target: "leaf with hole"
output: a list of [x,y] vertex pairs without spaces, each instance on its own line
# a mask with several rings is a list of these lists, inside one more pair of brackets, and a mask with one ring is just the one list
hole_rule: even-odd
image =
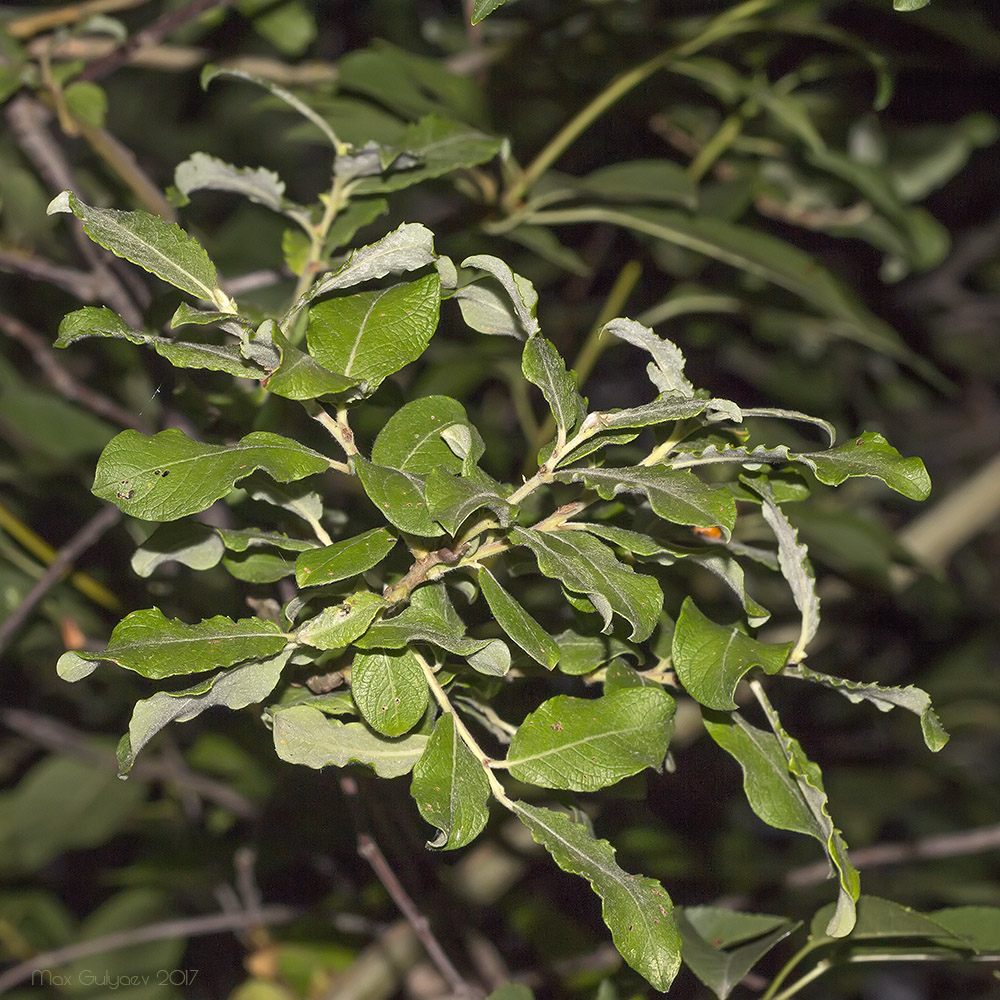
[[204,510],[231,492],[236,482],[260,468],[278,482],[287,483],[326,471],[329,467],[329,459],[294,440],[270,432],[256,431],[230,445],[210,445],[193,441],[178,429],[168,429],[149,437],[132,430],[122,431],[106,446],[100,457],[92,490],[95,495],[116,504],[125,514],[148,520],[170,521]]

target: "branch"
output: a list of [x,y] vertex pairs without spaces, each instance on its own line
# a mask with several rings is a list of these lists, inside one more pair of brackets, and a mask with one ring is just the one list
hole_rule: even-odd
[[[850,851],[851,862],[859,869],[873,868],[932,858],[947,858],[982,853],[1000,848],[1000,824],[952,834],[937,835],[910,842],[890,842]],[[785,885],[790,888],[798,888],[822,882],[828,877],[829,867],[826,861],[793,869],[784,878]]]
[[92,301],[96,296],[95,282],[91,273],[55,264],[45,259],[29,254],[0,249],[0,269],[16,272],[61,288],[82,301]]
[[[43,336],[10,314],[0,311],[0,330],[12,339],[24,346],[48,381],[64,398],[80,404],[91,412],[120,426],[134,429],[148,435],[151,431],[147,424],[128,410],[97,392],[75,378],[54,357],[53,349]],[[4,262],[0,252],[0,265]]]
[[178,9],[169,11],[129,37],[124,43],[108,55],[92,63],[84,69],[77,79],[81,81],[96,81],[103,78],[130,60],[133,54],[145,48],[159,44],[166,37],[190,21],[194,20],[210,10],[229,6],[234,0],[191,0],[188,4]]
[[[0,721],[10,730],[53,752],[68,753],[118,773],[118,764],[115,752],[95,746],[86,735],[58,720],[41,714],[20,709],[0,710]],[[242,819],[254,819],[259,813],[257,806],[228,785],[187,769],[181,762],[142,758],[133,765],[129,777],[142,781],[176,785],[220,806]]]
[[452,963],[434,934],[427,919],[419,910],[395,874],[371,833],[367,830],[358,803],[358,786],[353,778],[345,775],[340,778],[340,786],[357,828],[357,853],[368,862],[377,877],[412,929],[413,933],[423,946],[428,956],[456,996],[470,998],[482,997],[481,993],[465,980]]
[[102,937],[41,953],[9,969],[0,976],[0,994],[28,979],[32,974],[40,969],[62,966],[89,956],[149,942],[210,935],[243,928],[288,923],[298,915],[299,910],[283,905],[272,905],[251,913],[224,913],[170,920],[109,934]]
[[84,18],[95,14],[133,8],[141,5],[148,0],[87,0],[87,2],[66,4],[55,9],[27,15],[12,20],[6,26],[6,32],[12,37],[20,39],[29,38],[42,32],[76,23]]
[[[13,136],[22,150],[54,193],[66,190],[80,193],[68,161],[62,149],[49,133],[46,126],[51,117],[50,112],[38,100],[23,92],[7,103],[4,113]],[[91,300],[98,299],[104,301],[134,327],[142,327],[143,321],[141,312],[127,288],[115,274],[109,261],[87,237],[80,222],[74,218],[69,223],[71,232],[81,254],[91,268],[94,291]]]
[[115,506],[107,505],[99,510],[70,540],[58,553],[46,570],[0,627],[0,652],[7,645],[49,590],[59,582],[75,560],[92,545],[122,517],[121,512]]

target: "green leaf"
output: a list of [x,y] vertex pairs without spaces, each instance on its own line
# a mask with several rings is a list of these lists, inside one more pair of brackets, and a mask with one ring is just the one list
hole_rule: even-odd
[[634,466],[621,468],[572,468],[556,472],[552,477],[565,482],[583,482],[588,488],[595,489],[603,499],[611,499],[621,492],[640,493],[646,496],[654,513],[660,518],[673,523],[703,527],[720,527],[727,539],[736,521],[736,507],[731,492],[724,487],[709,487],[688,470],[675,470],[660,466]]
[[595,792],[647,768],[660,769],[667,752],[676,708],[674,700],[659,687],[627,688],[594,700],[559,695],[548,700],[526,717],[513,736],[507,753],[506,764],[512,776],[521,781],[550,788]]
[[697,205],[697,187],[686,170],[670,160],[662,159],[642,159],[613,164],[599,169],[581,179],[574,179],[574,186],[605,200],[617,202],[669,203],[682,205],[693,210]]
[[384,528],[376,528],[333,544],[301,553],[296,562],[296,582],[299,587],[324,585],[357,576],[378,564],[399,541]]
[[262,385],[276,395],[296,400],[305,400],[343,393],[357,385],[357,380],[334,373],[321,366],[309,355],[290,344],[272,320],[264,323],[269,324],[272,342],[277,349],[280,360],[277,368],[262,380]]
[[[491,992],[487,1000],[535,1000],[535,993],[527,987],[520,984],[508,983]],[[476,0],[479,5],[493,3],[493,9],[507,0]]]
[[419,588],[415,593],[409,606],[393,617],[376,622],[356,644],[359,648],[368,649],[378,648],[400,649],[417,642],[425,642],[462,657],[479,672],[495,676],[502,676],[508,671],[511,661],[510,652],[504,641],[497,639],[477,639],[465,637],[465,624],[455,615],[453,621],[421,596],[425,593],[444,599],[443,585],[438,584]]
[[356,192],[363,195],[387,193],[403,189],[461,168],[476,166],[492,159],[501,150],[501,140],[486,134],[468,125],[435,115],[427,115],[412,125],[394,143],[400,152],[408,155],[416,164],[405,169],[390,169],[380,177],[366,177],[357,182]]
[[175,521],[160,525],[136,550],[132,557],[131,564],[133,571],[141,577],[147,578],[162,564],[175,561],[197,570],[205,570],[218,565],[226,548],[220,536],[210,527],[195,521]]
[[255,551],[232,555],[226,555],[221,561],[227,572],[236,579],[251,583],[272,583],[292,575],[294,571],[294,565],[279,552],[268,552]]
[[217,66],[209,64],[203,67],[200,80],[202,88],[207,90],[210,83],[219,76],[230,77],[254,84],[264,89],[287,104],[318,128],[336,152],[340,153],[345,148],[325,120],[308,105],[286,89],[270,81],[239,69]]
[[329,300],[310,308],[307,334],[309,351],[320,364],[331,371],[366,383],[368,393],[374,392],[385,378],[421,356],[437,328],[440,299],[440,281],[436,273],[412,282]]
[[120,621],[113,631],[106,649],[100,652],[84,651],[64,654],[56,668],[65,679],[78,680],[79,676],[65,677],[64,669],[77,669],[79,660],[91,661],[93,670],[98,662],[108,661],[152,679],[206,671],[220,667],[229,667],[248,659],[264,659],[274,656],[285,647],[289,639],[274,622],[258,618],[234,620],[219,615],[190,626],[177,619],[167,619],[157,607],[133,612]]
[[329,255],[340,247],[347,245],[353,240],[357,232],[389,211],[389,202],[382,198],[355,198],[339,212],[328,233],[323,249],[324,255]]
[[441,111],[453,113],[460,119],[474,123],[485,116],[483,92],[477,81],[470,77],[451,71],[440,59],[416,54],[394,45],[379,40],[366,48],[354,51],[338,60],[338,87],[374,98],[374,102],[395,112],[402,118],[412,120],[428,113]]
[[497,623],[514,642],[537,662],[551,670],[558,664],[560,652],[556,643],[510,594],[504,590],[485,566],[479,568],[479,585]]
[[632,408],[598,412],[591,414],[591,419],[595,421],[602,430],[629,428],[637,428],[695,417],[704,412],[710,401],[687,396],[679,392],[663,393],[656,401]]
[[303,208],[291,205],[285,198],[285,184],[276,173],[261,167],[253,168],[240,168],[202,152],[196,152],[175,168],[174,183],[178,191],[186,198],[195,190],[215,190],[236,193],[275,212],[286,214],[290,208],[293,215],[308,223],[308,217]]
[[980,954],[1000,955],[1000,907],[968,905],[937,910],[928,915],[933,920],[947,929],[950,933],[963,939]]
[[797,741],[786,735],[772,709],[768,714],[774,732],[766,732],[751,725],[737,713],[723,715],[707,711],[703,712],[706,729],[715,742],[735,758],[743,770],[745,795],[752,809],[764,822],[776,828],[805,834],[818,839],[839,876],[839,898],[827,928],[827,935],[839,938],[849,934],[855,923],[855,905],[860,889],[859,875],[848,859],[846,846],[838,829],[834,827],[827,808],[828,803],[819,767],[806,757]]
[[354,698],[362,715],[371,727],[381,734],[393,737],[402,735],[414,727],[424,715],[428,702],[427,682],[420,663],[410,649],[398,651],[379,650],[356,654],[352,663],[351,684]]
[[784,667],[793,643],[763,643],[748,636],[735,625],[725,626],[716,624],[702,613],[688,596],[684,601],[674,631],[672,653],[674,668],[686,691],[702,705],[722,711],[736,709],[735,690],[740,681],[750,669],[759,665],[767,674],[775,674]]
[[273,718],[273,737],[276,753],[280,759],[318,769],[328,766],[342,767],[355,762],[371,766],[380,778],[398,777],[409,772],[427,747],[428,737],[421,734],[412,734],[396,739],[390,739],[373,732],[363,723],[342,723],[309,706],[302,705],[275,711]]
[[411,793],[423,818],[440,831],[426,846],[449,851],[462,847],[476,839],[488,821],[489,782],[482,765],[456,733],[455,716],[447,711],[437,721],[424,753],[413,769]]
[[50,202],[47,211],[49,215],[61,212],[72,213],[83,222],[84,230],[91,239],[116,255],[130,261],[165,281],[199,298],[222,306],[229,301],[219,288],[215,267],[200,244],[176,225],[143,211],[130,212],[89,207],[69,191],[63,191]]
[[810,467],[822,484],[837,486],[850,477],[868,476],[880,479],[897,492],[913,500],[924,500],[930,493],[931,483],[923,462],[918,458],[904,458],[877,432],[864,432],[858,437],[833,450],[803,454],[796,458]]
[[132,343],[149,346],[176,367],[205,369],[224,372],[237,377],[259,379],[267,373],[257,365],[244,359],[238,346],[183,342],[133,329],[111,310],[104,307],[85,307],[65,315],[59,326],[59,335],[53,346],[64,348],[81,339],[96,336],[128,340]]
[[236,710],[262,701],[276,687],[282,671],[293,651],[286,648],[270,659],[254,660],[223,672],[184,691],[158,692],[151,697],[137,702],[133,710],[127,737],[119,747],[119,770],[122,775],[130,770],[138,754],[157,733],[172,722],[188,722],[206,710],[217,705]]
[[478,284],[468,284],[456,290],[450,298],[458,302],[465,324],[475,331],[491,336],[506,336],[523,340],[524,332],[522,327],[508,297],[490,287]]
[[526,340],[522,356],[522,368],[525,378],[541,390],[548,404],[563,440],[582,421],[586,413],[586,403],[578,392],[575,372],[566,370],[565,363],[552,343],[539,334]]
[[785,675],[813,682],[836,691],[856,704],[865,701],[872,703],[881,711],[887,712],[896,707],[901,707],[919,716],[925,745],[933,752],[941,750],[948,742],[949,736],[933,708],[930,697],[925,691],[912,685],[904,687],[884,687],[875,683],[858,682],[817,672],[800,665],[786,669]]
[[498,281],[509,298],[518,321],[527,337],[533,337],[541,331],[536,316],[538,296],[532,283],[512,270],[505,262],[495,256],[482,254],[471,256],[462,261],[462,267],[476,268],[489,274]]
[[[938,922],[935,915],[927,915],[892,901],[866,894],[858,899],[858,920],[849,940],[841,943],[849,946],[856,943],[883,939],[918,938],[932,939],[951,936],[943,923]],[[827,928],[833,907],[832,903],[818,911],[811,920],[810,937],[814,940],[819,940],[829,935]],[[960,937],[954,937],[953,946],[961,947],[965,944]]]
[[515,545],[525,545],[534,553],[540,570],[544,575],[562,582],[569,590],[586,594],[602,614],[606,631],[610,628],[612,612],[619,614],[632,625],[632,640],[639,641],[648,638],[654,628],[663,604],[663,596],[659,584],[651,577],[635,573],[618,560],[611,549],[593,536],[580,531],[545,532],[514,527],[510,534]]
[[[787,918],[741,913],[714,907],[684,907],[675,909],[675,919],[682,938],[682,956],[684,962],[704,985],[711,989],[720,1000],[724,1000],[762,957],[799,926]],[[737,941],[750,939],[749,943],[737,948],[731,948],[733,935]]]
[[76,119],[99,129],[104,127],[108,104],[106,92],[99,85],[86,81],[77,81],[72,83],[63,90],[62,95],[69,113]]
[[554,637],[560,650],[559,669],[562,673],[574,676],[581,676],[590,673],[619,656],[626,655],[637,656],[635,648],[613,636],[603,635],[584,635],[569,629]]
[[447,442],[446,435],[451,429],[464,428],[468,431],[469,450],[468,455],[472,464],[483,454],[484,445],[478,432],[470,422],[462,404],[449,396],[431,395],[407,403],[392,415],[379,433],[372,448],[371,459],[374,464],[418,475],[426,475],[436,469],[456,474],[462,472],[465,462]]
[[[818,310],[843,323],[837,328],[839,333],[864,345],[902,360],[934,385],[942,385],[942,377],[929,363],[907,347],[894,330],[871,313],[846,285],[817,263],[809,254],[774,236],[707,215],[687,216],[675,211],[653,208],[616,209],[587,207],[585,220],[623,226],[709,257],[785,288]],[[539,223],[554,224],[582,221],[576,212],[539,212],[533,220]]]
[[615,861],[613,847],[605,840],[596,839],[585,826],[551,810],[515,801],[514,812],[528,828],[534,840],[546,848],[558,866],[567,872],[584,876],[601,898],[604,921],[611,931],[615,946],[627,963],[648,981],[656,990],[667,992],[680,967],[681,940],[673,918],[672,902],[660,883],[647,877],[627,874]]
[[774,533],[778,543],[778,559],[781,572],[791,589],[794,601],[801,615],[800,634],[790,658],[795,664],[805,657],[808,644],[816,634],[820,620],[820,604],[814,575],[806,546],[798,542],[798,534],[774,499],[773,494],[766,480],[752,480],[748,478],[744,481],[763,499],[762,510],[764,518]]
[[922,9],[930,3],[930,0],[893,0],[893,4],[894,10],[902,12],[910,12]]
[[694,388],[684,375],[685,360],[680,350],[673,342],[659,337],[650,329],[631,319],[619,318],[610,321],[602,328],[601,335],[608,333],[649,353],[653,359],[646,369],[651,381],[662,393],[677,394],[687,397],[693,396]]
[[296,640],[317,648],[327,650],[344,648],[363,635],[378,614],[386,605],[386,601],[380,596],[367,591],[360,591],[347,597],[338,605],[325,608],[318,616],[303,623],[296,633]]
[[877,432],[865,432],[855,439],[837,448],[826,451],[793,453],[784,445],[774,447],[758,446],[752,449],[735,446],[718,447],[713,444],[696,453],[678,453],[670,459],[670,466],[675,469],[705,464],[724,463],[751,465],[800,463],[811,469],[819,481],[827,485],[839,485],[848,478],[865,476],[880,479],[894,490],[911,499],[924,500],[930,493],[930,481],[922,461],[917,458],[904,458]]
[[95,495],[116,504],[125,514],[148,520],[169,521],[204,510],[229,493],[237,481],[260,468],[277,481],[286,483],[325,471],[329,468],[329,459],[289,438],[263,431],[254,432],[231,445],[208,445],[193,441],[177,429],[169,429],[148,437],[133,430],[126,430],[112,439],[101,454],[92,490]]
[[[475,0],[472,14],[471,23],[474,25],[504,4],[507,0]],[[516,1000],[512,997],[504,997],[503,1000]]]
[[500,524],[505,527],[511,521],[512,509],[500,493],[500,489],[506,489],[478,469],[465,478],[438,469],[434,469],[427,476],[425,494],[429,515],[453,536],[468,516],[483,507],[488,507],[496,513]]
[[380,512],[389,522],[402,531],[433,538],[442,534],[442,530],[429,516],[424,495],[424,481],[421,477],[395,469],[375,465],[360,456],[355,456],[355,467],[365,491]]
[[[55,859],[70,852],[99,846],[129,829],[148,798],[148,787],[137,782],[120,782],[112,769],[63,754],[51,754],[29,768],[15,788],[0,793],[0,869],[6,877],[37,873]],[[5,901],[13,894],[8,890]]]
[[364,282],[419,269],[435,262],[437,258],[434,248],[433,233],[421,224],[404,223],[375,243],[352,250],[344,263],[335,271],[320,278],[305,297],[309,301],[332,291],[345,289]]

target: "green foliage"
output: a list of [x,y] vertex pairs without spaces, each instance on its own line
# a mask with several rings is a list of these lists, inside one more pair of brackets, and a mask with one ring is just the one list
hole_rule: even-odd
[[[766,826],[816,840],[835,880],[812,919],[807,942],[771,980],[765,998],[789,997],[830,967],[881,958],[963,958],[1000,953],[995,907],[953,907],[926,914],[863,893],[820,768],[781,718],[804,688],[917,715],[926,747],[940,752],[950,738],[922,688],[857,680],[804,666],[821,637],[820,589],[798,503],[821,510],[830,487],[884,486],[908,502],[927,499],[931,481],[920,458],[905,457],[877,430],[860,430],[838,445],[835,424],[794,408],[718,397],[681,346],[700,334],[665,336],[653,329],[678,316],[739,315],[756,338],[796,353],[786,332],[897,362],[938,388],[947,382],[843,281],[801,248],[745,218],[751,204],[795,226],[861,242],[882,255],[886,281],[937,266],[947,253],[948,234],[917,201],[948,179],[992,133],[984,120],[949,130],[947,163],[855,157],[812,86],[839,70],[824,48],[773,80],[765,65],[741,66],[727,47],[747,34],[812,36],[875,69],[879,101],[888,85],[880,57],[809,5],[757,2],[677,20],[665,50],[620,73],[522,168],[505,139],[489,134],[481,91],[433,60],[385,43],[341,58],[335,91],[295,89],[237,67],[204,67],[201,85],[218,95],[249,83],[320,163],[321,191],[296,201],[280,171],[193,152],[174,171],[170,199],[123,212],[64,190],[49,203],[98,246],[160,280],[150,309],[88,303],[62,318],[55,347],[109,352],[143,345],[188,395],[183,429],[93,431],[79,453],[101,450],[91,493],[126,514],[136,532],[132,566],[158,604],[125,614],[100,650],[86,643],[59,656],[58,676],[79,683],[105,663],[154,682],[199,675],[139,698],[123,673],[97,675],[133,706],[116,754],[120,775],[137,774],[150,745],[196,717],[210,734],[225,714],[251,708],[247,740],[272,744],[277,760],[314,769],[357,767],[371,791],[409,774],[410,803],[433,830],[427,848],[454,851],[483,841],[502,814],[543,847],[556,867],[589,883],[621,959],[655,991],[670,991],[683,964],[721,999],[801,925],[795,918],[673,903],[663,878],[626,872],[602,831],[601,802],[634,797],[683,766],[693,726],[740,766],[745,804]],[[131,788],[56,758],[34,768],[0,804],[7,867],[34,872],[59,853],[103,843],[139,807]],[[593,224],[635,242],[674,287],[631,319],[614,290],[574,360],[524,262],[586,276],[590,265],[560,234]],[[576,137],[657,72],[699,97],[672,107],[669,134],[691,163],[637,157],[569,176],[552,168]],[[220,278],[231,251],[165,217],[197,206],[205,191],[275,216],[271,286],[245,291]],[[304,53],[317,33],[309,10],[299,3],[238,6],[260,34],[289,56]],[[78,128],[105,127],[105,91],[89,81],[45,84]],[[461,193],[475,224],[400,222],[437,189]],[[475,0],[469,13],[485,32],[505,0]],[[46,799],[62,795],[73,814],[44,822]],[[235,617],[226,586],[247,597],[252,617]],[[531,991],[510,984],[491,996],[519,1000]]]

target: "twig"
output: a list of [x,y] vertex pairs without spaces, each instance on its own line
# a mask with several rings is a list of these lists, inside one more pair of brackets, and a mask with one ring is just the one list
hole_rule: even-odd
[[[48,381],[64,398],[78,403],[95,414],[120,426],[135,429],[147,435],[151,432],[149,425],[123,407],[92,389],[72,376],[54,357],[52,347],[41,334],[33,330],[13,315],[0,311],[0,329],[9,337],[24,346]],[[4,263],[0,253],[0,266]]]
[[13,252],[0,249],[0,270],[9,270],[56,286],[65,290],[82,301],[90,301],[96,297],[96,291],[92,273],[55,264],[45,259],[30,254]]
[[[850,858],[855,867],[863,869],[893,865],[918,860],[955,857],[985,852],[1000,849],[1000,824],[951,834],[936,835],[909,842],[891,842],[850,851]],[[829,867],[826,861],[793,869],[785,877],[785,884],[792,889],[822,882],[829,875]]]
[[426,917],[422,914],[397,877],[371,834],[366,828],[358,803],[358,789],[356,781],[351,776],[341,776],[340,785],[355,822],[357,832],[357,850],[359,855],[367,861],[397,907],[404,916],[436,967],[456,996],[469,998],[482,997],[481,993],[465,980],[452,963],[434,934]]
[[[25,154],[54,193],[69,190],[80,193],[65,153],[45,128],[52,115],[40,102],[23,92],[8,102],[3,110],[12,134]],[[90,299],[104,301],[134,327],[141,327],[143,323],[142,315],[127,287],[114,272],[108,260],[84,232],[81,223],[74,218],[70,222],[70,230],[82,256],[90,266],[94,285],[94,293]]]
[[45,31],[75,23],[90,15],[132,8],[140,6],[149,0],[87,0],[87,2],[63,5],[55,9],[32,14],[27,14],[8,23],[6,27],[7,34],[15,38],[24,39]]
[[[954,553],[1000,516],[1000,455],[996,455],[973,475],[923,514],[917,517],[898,533],[898,540],[920,564],[937,569],[943,568]],[[912,580],[914,573],[907,568],[900,568],[894,576],[896,585],[904,585]]]
[[63,966],[89,956],[149,942],[210,935],[249,927],[286,923],[298,916],[299,910],[283,905],[272,905],[251,913],[224,913],[170,920],[109,934],[102,937],[41,953],[9,969],[0,976],[0,994],[27,979],[37,970]]
[[43,574],[0,627],[0,652],[6,646],[48,591],[59,582],[75,560],[93,544],[120,519],[121,513],[116,507],[108,505],[101,508],[70,540],[59,552]]
[[82,81],[96,81],[102,79],[128,61],[134,53],[144,48],[158,44],[171,33],[210,10],[229,6],[234,0],[191,0],[188,4],[178,9],[169,11],[129,37],[124,43],[108,55],[92,63],[83,70],[78,79]]
[[[12,731],[54,752],[68,753],[116,772],[119,766],[114,751],[95,746],[86,735],[51,717],[21,709],[0,710],[0,722]],[[226,783],[212,779],[171,762],[148,758],[137,761],[130,772],[130,779],[176,785],[192,792],[201,798],[213,802],[243,819],[254,819],[259,813],[257,806]]]

